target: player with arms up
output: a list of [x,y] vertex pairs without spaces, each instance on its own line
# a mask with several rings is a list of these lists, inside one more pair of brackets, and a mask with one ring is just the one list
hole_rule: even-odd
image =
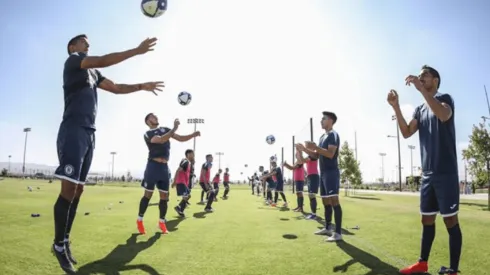
[[115,94],[127,94],[142,90],[152,92],[161,91],[164,82],[151,82],[131,85],[123,84],[116,84],[102,75],[98,69],[108,67],[122,62],[134,56],[141,55],[153,50],[157,40],[156,38],[146,39],[136,48],[122,52],[113,53],[101,56],[88,56],[89,44],[87,36],[82,34],[70,39],[67,46],[68,58],[65,62],[63,71],[64,107],[63,119],[60,125],[57,140],[57,149],[59,161],[59,165],[54,175],[61,180],[61,191],[54,206],[55,237],[52,249],[58,260],[60,266],[67,274],[76,272],[73,264],[77,263],[71,252],[69,238],[79,202],[84,189],[84,184],[90,169],[95,145],[95,129],[98,97],[97,87]]
[[342,241],[342,235],[341,231],[342,221],[342,209],[339,200],[340,176],[340,172],[338,164],[338,159],[340,140],[338,133],[332,129],[337,120],[336,114],[332,112],[323,112],[323,116],[321,121],[322,127],[326,132],[320,137],[319,146],[312,142],[308,141],[305,142],[306,147],[300,144],[297,147],[300,151],[305,152],[311,157],[319,160],[321,185],[320,186],[320,192],[325,209],[325,228],[315,233],[319,235],[325,235],[331,233],[331,228],[332,212],[334,212],[335,224],[335,232],[326,240],[329,242]]
[[227,194],[228,195],[230,188],[229,183],[230,185],[230,178],[229,169],[227,168],[225,168],[225,171],[223,180],[223,184],[225,189],[223,197],[223,199],[227,199],[228,198]]
[[264,188],[266,188],[266,203],[274,207],[276,206],[276,204],[272,199],[272,192],[275,191],[276,186],[276,182],[274,182],[273,178],[272,178],[275,173],[275,171],[270,172],[268,171],[263,171],[263,167],[261,167],[262,169],[262,175],[261,180],[262,180],[266,183]]
[[[310,206],[312,213],[308,215],[307,219],[316,219],[317,201],[316,196],[318,192],[320,180],[318,169],[318,159],[313,158],[309,156],[305,159],[302,154],[299,154],[299,159],[301,162],[306,164],[307,171],[308,191],[310,202]],[[298,148],[298,145],[295,146]]]
[[202,166],[200,176],[200,185],[203,190],[202,189],[201,198],[201,204],[204,204],[203,198],[205,192],[207,195],[207,201],[205,209],[204,208],[205,212],[213,212],[212,206],[212,202],[214,201],[215,194],[213,189],[211,185],[210,178],[212,165],[213,157],[211,154],[207,154],[209,155],[206,155],[206,161]]
[[289,165],[286,161],[283,164],[283,166],[293,171],[293,178],[295,185],[296,189],[297,201],[297,208],[293,209],[293,211],[298,212],[303,212],[303,207],[304,199],[303,194],[304,188],[305,174],[303,162],[300,159],[299,155],[301,154],[301,151],[297,151],[296,154],[296,161],[293,165]]
[[414,85],[426,101],[416,108],[411,121],[407,124],[400,109],[398,95],[394,89],[388,93],[387,101],[392,106],[396,116],[400,131],[404,138],[408,138],[418,131],[421,151],[422,175],[420,193],[420,210],[423,224],[420,258],[418,262],[413,265],[400,270],[400,274],[413,274],[424,273],[428,271],[428,260],[435,234],[435,221],[437,213],[441,213],[449,235],[450,268],[441,268],[446,274],[457,275],[462,247],[462,233],[459,225],[458,216],[460,195],[459,188],[454,113],[454,102],[450,94],[442,94],[438,92],[441,80],[438,71],[428,66],[423,66],[419,76],[410,75],[405,80],[407,85]]
[[177,191],[177,196],[182,197],[182,199],[179,204],[179,205],[174,208],[180,217],[185,218],[184,211],[188,203],[187,202],[190,197],[190,188],[189,188],[191,180],[191,166],[194,161],[194,151],[189,149],[185,151],[185,158],[180,162],[179,167],[176,172],[174,180],[172,186],[172,188],[176,187]]
[[137,221],[137,228],[140,234],[146,234],[143,219],[156,186],[160,194],[159,209],[159,227],[163,234],[168,234],[165,217],[167,212],[168,205],[170,181],[168,163],[170,155],[170,137],[180,142],[184,142],[201,135],[199,131],[195,132],[191,135],[181,136],[175,133],[180,123],[178,119],[175,120],[173,130],[166,127],[159,127],[158,117],[150,112],[145,118],[145,122],[150,129],[144,134],[144,139],[149,151],[147,164],[144,174],[144,179],[141,185],[145,189],[144,194],[140,201],[139,210]]
[[287,208],[288,206],[287,200],[285,195],[284,192],[284,181],[282,169],[277,165],[277,161],[275,158],[271,163],[272,170],[272,174],[275,178],[276,188],[275,186],[274,202],[277,206],[278,197],[280,193],[283,202],[284,200],[283,208]]

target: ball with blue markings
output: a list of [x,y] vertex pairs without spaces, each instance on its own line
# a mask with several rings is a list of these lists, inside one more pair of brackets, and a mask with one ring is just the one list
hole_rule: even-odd
[[275,143],[275,137],[272,135],[270,135],[266,137],[266,142],[271,145]]
[[178,100],[179,104],[183,105],[184,106],[188,105],[191,102],[192,98],[191,94],[185,91],[181,91],[178,96]]
[[142,0],[141,4],[141,8],[144,15],[151,18],[155,18],[160,16],[164,14],[167,9],[167,0]]

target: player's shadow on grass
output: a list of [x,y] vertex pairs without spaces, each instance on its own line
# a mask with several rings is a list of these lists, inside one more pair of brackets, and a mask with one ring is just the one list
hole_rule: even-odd
[[196,218],[201,219],[205,218],[208,213],[209,212],[201,211],[203,212],[198,212],[193,214],[193,217]]
[[395,274],[399,274],[399,270],[395,267],[389,264],[384,262],[377,257],[348,243],[344,241],[339,241],[341,242],[337,242],[337,246],[352,258],[352,259],[341,265],[335,266],[333,269],[334,272],[346,273],[351,265],[358,263],[370,269],[370,271],[362,275],[373,275],[384,274],[388,275]]
[[178,218],[166,222],[166,225],[169,232],[173,232],[178,230],[178,225],[186,218],[179,217]]
[[364,195],[362,196],[350,196],[347,198],[354,199],[369,200],[381,200],[380,198],[374,197],[365,197]]
[[161,233],[156,233],[154,236],[150,237],[147,241],[137,242],[137,236],[140,234],[133,234],[127,239],[125,244],[121,244],[117,246],[106,256],[102,259],[89,263],[79,268],[77,274],[85,275],[90,274],[119,275],[121,272],[126,271],[139,270],[151,275],[162,275],[152,267],[144,264],[127,265],[141,252],[149,248],[161,237]]
[[479,207],[484,211],[488,211],[488,205],[486,204],[481,203],[465,202],[460,202],[461,206],[462,205],[473,207]]

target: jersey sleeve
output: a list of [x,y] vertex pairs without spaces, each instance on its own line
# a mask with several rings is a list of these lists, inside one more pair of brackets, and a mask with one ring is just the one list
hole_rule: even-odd
[[338,134],[334,131],[333,131],[328,134],[328,135],[325,142],[323,142],[327,145],[323,148],[327,149],[330,145],[338,147],[340,142]]
[[413,111],[412,119],[416,120],[418,123],[420,119],[420,110],[421,106],[419,106],[415,108],[414,113]]
[[150,143],[152,138],[155,136],[154,131],[147,131],[144,136],[145,141],[148,143]]
[[208,170],[209,168],[209,164],[208,163],[204,163],[202,166],[202,170]]
[[180,164],[179,167],[183,169],[184,171],[188,171],[187,170],[189,166],[189,161],[187,159],[183,159]]
[[442,94],[442,95],[438,97],[438,99],[439,101],[444,103],[451,107],[452,110],[454,110],[454,102],[452,98],[449,94]]
[[70,70],[77,70],[81,69],[81,64],[83,60],[86,56],[86,54],[81,52],[74,52],[69,56],[65,63],[65,69]]
[[102,81],[106,79],[101,73],[99,70],[95,70],[95,72],[97,76],[97,86],[99,86],[102,82]]

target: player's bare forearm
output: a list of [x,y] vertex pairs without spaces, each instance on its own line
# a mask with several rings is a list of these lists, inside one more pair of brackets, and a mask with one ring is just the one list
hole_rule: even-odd
[[400,108],[399,105],[397,105],[393,107],[393,109],[395,113],[397,121],[400,131],[405,139],[411,136],[409,126],[404,118]]
[[436,99],[432,96],[431,96],[427,93],[423,93],[426,101],[430,108],[434,114],[440,121],[445,122],[451,118],[452,114],[452,112],[451,107],[444,103]]
[[335,154],[332,154],[329,150],[319,147],[317,147],[316,150],[317,153],[322,156],[332,159],[334,155]]
[[283,163],[283,166],[290,170],[293,170],[293,167],[287,163]]
[[193,138],[195,136],[192,134],[188,135],[183,135],[185,136],[175,135],[173,137],[174,139],[181,142],[185,142]]
[[142,85],[140,84],[115,84],[116,89],[115,89],[114,93],[117,94],[127,94],[142,90]]
[[120,63],[128,59],[137,55],[138,55],[137,51],[136,49],[132,49],[126,51],[113,53],[102,56],[100,58],[99,62],[100,62],[98,67],[101,68],[112,66],[116,64]]
[[307,148],[305,148],[304,151],[306,153],[311,157],[316,158],[320,157],[319,156],[318,152],[312,150]]

